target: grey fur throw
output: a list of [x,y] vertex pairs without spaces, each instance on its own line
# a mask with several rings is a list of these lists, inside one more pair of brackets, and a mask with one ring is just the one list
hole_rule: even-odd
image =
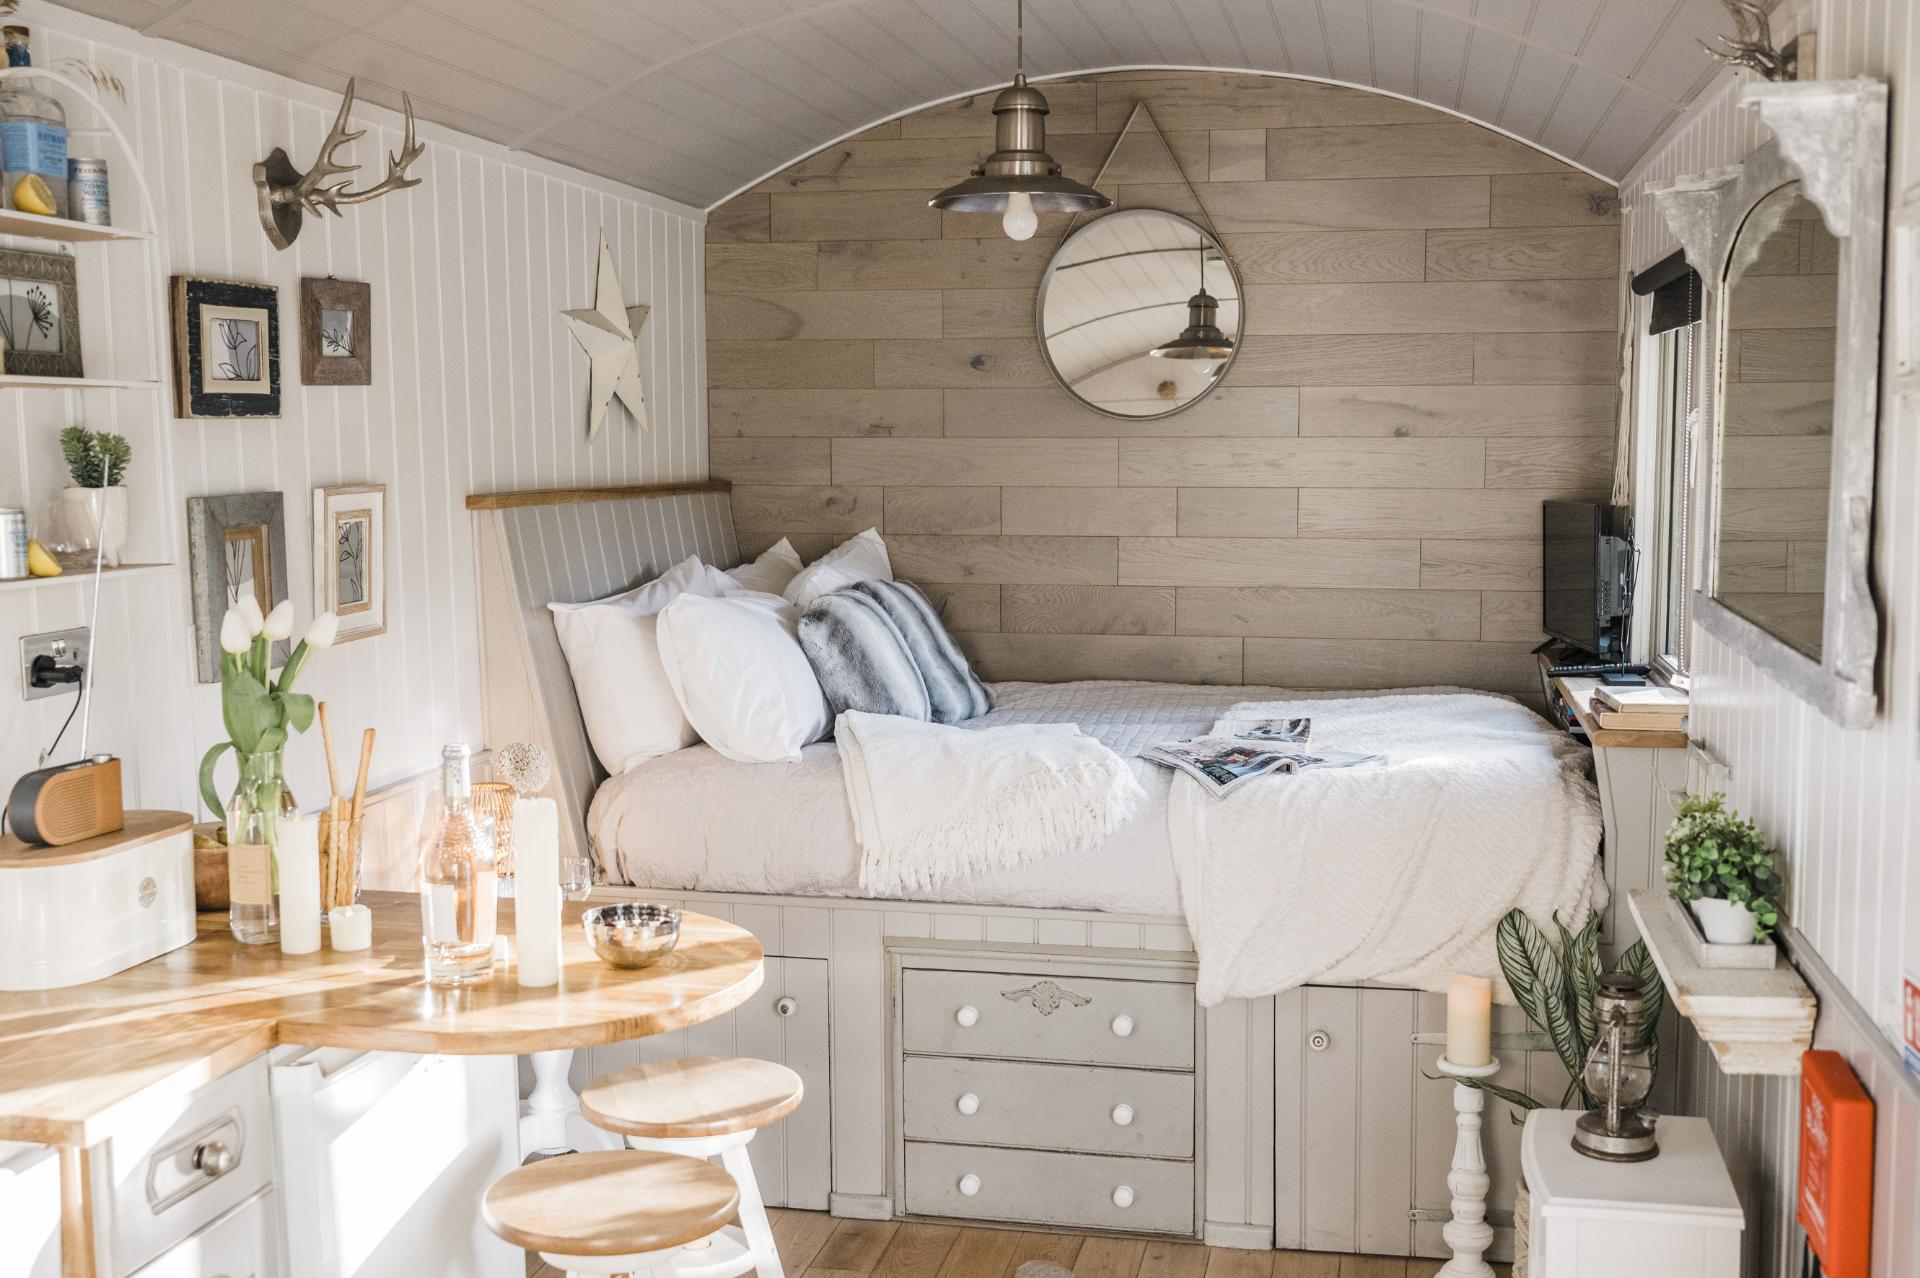
[[907,649],[924,682],[931,703],[933,722],[952,725],[981,715],[993,708],[989,691],[973,673],[966,658],[943,625],[935,608],[920,589],[907,582],[869,580],[855,584],[849,591],[864,594],[879,604],[899,629]]
[[842,590],[819,598],[798,621],[798,639],[835,716],[849,710],[906,717],[925,722],[933,717],[927,688],[899,628],[878,601],[852,590]]

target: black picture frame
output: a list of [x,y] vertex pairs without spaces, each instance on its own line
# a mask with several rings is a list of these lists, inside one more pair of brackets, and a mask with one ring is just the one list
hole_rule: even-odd
[[[277,418],[281,416],[280,332],[277,287],[175,275],[170,283],[174,357],[174,410],[178,418]],[[235,379],[236,385],[223,389],[219,378],[209,376],[210,370],[229,367],[217,349],[208,349],[209,328],[236,321],[256,323],[266,338],[244,354],[251,377]]]

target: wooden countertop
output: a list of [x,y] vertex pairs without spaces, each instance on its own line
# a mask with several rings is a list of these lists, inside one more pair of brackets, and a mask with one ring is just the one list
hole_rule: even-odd
[[[401,893],[365,893],[374,914],[374,945],[367,951],[287,956],[275,946],[245,946],[232,940],[224,912],[201,914],[196,942],[101,981],[60,990],[0,994],[0,1139],[85,1147],[108,1136],[123,1117],[148,1104],[154,1087],[186,1092],[278,1044],[449,1054],[514,1054],[606,1044],[703,1023],[742,1004],[761,985],[763,950],[751,933],[723,920],[687,912],[677,950],[655,966],[635,971],[611,968],[594,955],[579,924],[583,904],[565,905],[563,969],[559,986],[522,990],[510,964],[497,966],[490,982],[462,990],[435,990],[425,984],[417,896]],[[512,902],[500,901],[500,930],[511,934]]]

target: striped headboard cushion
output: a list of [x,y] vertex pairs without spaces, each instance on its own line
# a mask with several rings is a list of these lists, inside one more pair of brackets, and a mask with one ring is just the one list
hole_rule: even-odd
[[[572,681],[548,606],[550,602],[576,603],[603,597],[651,578],[692,554],[719,567],[732,567],[738,555],[726,483],[664,486],[657,494],[641,489],[592,490],[565,494],[508,494],[468,501],[474,511],[481,612],[482,686],[488,744],[495,747],[514,741],[535,741],[548,749],[553,765],[552,793],[561,806],[562,854],[585,854],[585,815],[593,792],[606,775],[590,749]],[[515,502],[509,499],[537,497],[557,500]]]

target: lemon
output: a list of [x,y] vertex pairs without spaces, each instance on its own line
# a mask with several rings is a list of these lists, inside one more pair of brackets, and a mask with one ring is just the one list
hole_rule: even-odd
[[57,214],[53,195],[46,181],[37,174],[28,173],[15,184],[12,193],[12,201],[16,209],[35,214],[50,216]]
[[53,577],[61,574],[63,570],[53,557],[37,539],[30,539],[27,548],[27,559],[29,574],[35,577]]

